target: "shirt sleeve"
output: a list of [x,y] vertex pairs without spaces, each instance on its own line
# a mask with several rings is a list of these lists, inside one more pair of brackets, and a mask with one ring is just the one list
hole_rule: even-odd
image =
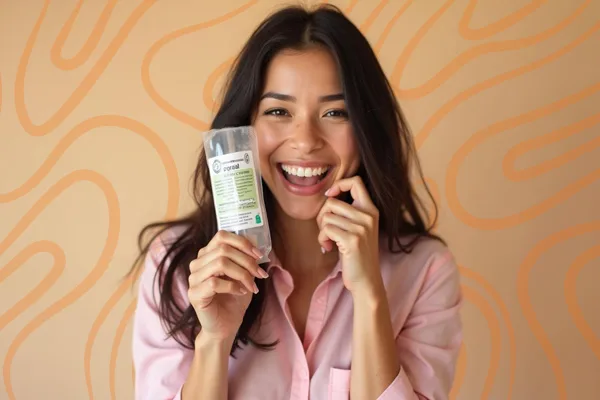
[[168,337],[159,317],[159,310],[158,305],[159,293],[157,283],[154,279],[160,257],[164,252],[164,246],[159,246],[153,243],[146,257],[139,282],[137,306],[135,311],[133,325],[133,341],[132,346],[135,375],[135,400],[164,399],[181,400],[181,387],[185,382],[193,356],[193,352],[182,346],[172,338]]
[[396,339],[397,348],[402,366],[398,375],[386,390],[380,395],[379,400],[447,400],[453,383],[456,363],[462,340],[462,326],[459,312],[462,302],[458,269],[451,254],[448,253],[444,256],[438,256],[431,262],[422,288],[406,322]]

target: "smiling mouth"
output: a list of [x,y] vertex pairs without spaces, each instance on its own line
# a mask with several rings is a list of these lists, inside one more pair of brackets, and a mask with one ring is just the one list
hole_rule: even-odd
[[327,177],[332,169],[330,165],[325,165],[317,167],[299,167],[294,165],[278,164],[278,166],[281,171],[284,178],[289,182],[294,185],[308,187],[318,184]]

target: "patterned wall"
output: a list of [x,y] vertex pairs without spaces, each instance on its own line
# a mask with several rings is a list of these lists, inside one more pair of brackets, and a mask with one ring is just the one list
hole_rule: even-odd
[[[200,145],[201,131],[207,128],[222,79],[230,61],[254,26],[280,2],[265,0],[231,0],[213,1],[97,0],[0,0],[0,327],[1,399],[127,399],[132,397],[131,320],[135,299],[130,282],[122,279],[135,254],[135,234],[149,220],[179,215],[190,207],[189,178]],[[461,265],[464,294],[465,345],[460,357],[452,399],[600,399],[600,291],[600,210],[600,0],[339,0],[339,4],[369,38],[390,77],[411,124],[428,179],[442,208],[439,232],[447,238]]]

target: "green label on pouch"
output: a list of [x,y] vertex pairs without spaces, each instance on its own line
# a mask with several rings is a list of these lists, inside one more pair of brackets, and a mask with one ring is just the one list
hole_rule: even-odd
[[257,189],[252,153],[248,151],[242,151],[208,159],[208,164],[210,171],[211,183],[219,230],[238,231],[264,225],[262,216]]

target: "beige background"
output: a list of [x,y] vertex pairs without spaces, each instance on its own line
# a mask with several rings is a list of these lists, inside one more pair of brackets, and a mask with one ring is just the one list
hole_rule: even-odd
[[[189,207],[189,177],[227,65],[255,25],[279,2],[234,0],[207,1],[73,0],[0,0],[0,361],[2,368],[0,399],[132,399],[131,318],[135,298],[128,281],[121,281],[135,254],[135,235],[145,222],[182,213]],[[463,272],[465,341],[452,396],[457,399],[600,399],[600,239],[600,0],[341,0],[335,3],[344,8],[373,44],[395,88],[414,131],[427,176],[441,204],[440,232],[449,240]]]

